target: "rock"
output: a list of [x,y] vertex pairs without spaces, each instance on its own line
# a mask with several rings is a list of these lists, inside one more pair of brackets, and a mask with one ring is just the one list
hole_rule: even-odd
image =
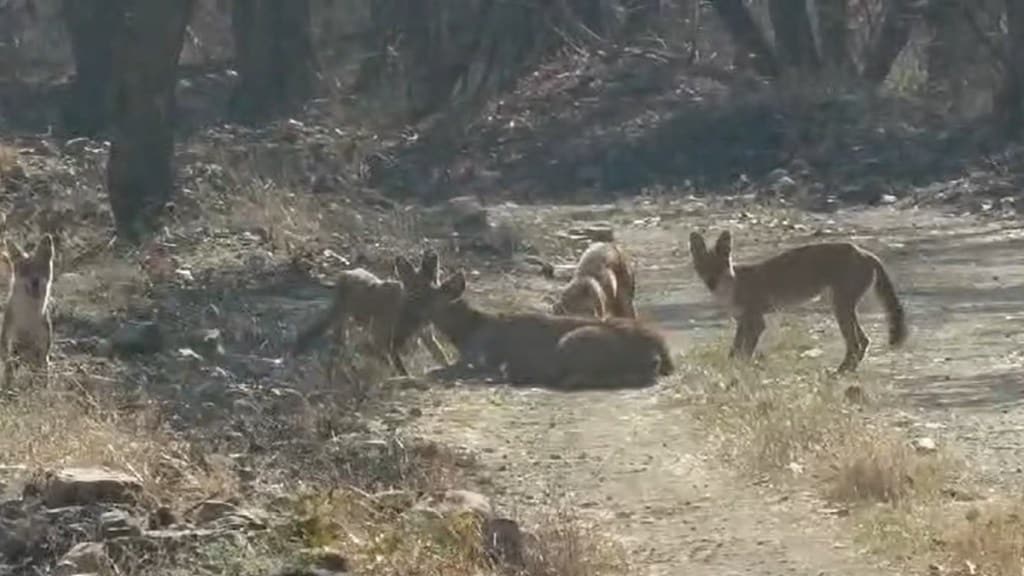
[[596,224],[589,226],[572,228],[568,230],[569,235],[583,237],[595,242],[613,242],[615,237],[614,230],[610,225],[602,224]]
[[415,505],[417,496],[413,492],[401,490],[391,490],[378,493],[373,496],[374,501],[379,509],[398,513],[402,513],[411,508]]
[[163,345],[163,338],[159,325],[154,322],[132,322],[121,325],[110,338],[110,348],[113,355],[126,356],[138,354],[153,354],[159,352]]
[[475,492],[464,490],[448,490],[442,493],[434,493],[422,499],[413,506],[413,510],[434,512],[443,517],[448,518],[455,517],[466,513],[473,514],[482,522],[492,517],[492,509],[490,501],[486,496]]
[[50,508],[101,503],[127,503],[136,501],[142,490],[142,484],[133,477],[123,473],[105,468],[67,468],[55,472],[51,471],[46,473],[39,491],[43,501]]
[[866,394],[861,386],[855,385],[849,385],[844,391],[844,398],[849,402],[853,404],[865,404],[867,400]]
[[102,513],[99,518],[99,532],[102,539],[106,540],[121,537],[140,537],[143,531],[141,523],[139,519],[133,517],[127,512],[117,509],[113,509]]
[[253,510],[240,508],[234,504],[228,502],[212,500],[207,500],[198,505],[192,515],[196,523],[203,526],[210,525],[219,528],[231,530],[261,529],[266,527],[266,523],[261,512]]
[[188,342],[191,347],[200,354],[209,358],[223,356],[225,352],[222,342],[222,337],[220,329],[199,329],[191,332],[188,337]]
[[459,196],[447,200],[448,212],[452,221],[453,229],[460,234],[471,234],[483,232],[490,228],[488,212],[475,196]]
[[524,567],[523,535],[517,522],[503,518],[494,518],[485,522],[482,527],[483,548],[489,559],[496,564],[520,568]]
[[172,526],[177,523],[178,519],[171,508],[167,506],[160,506],[149,516],[148,525],[148,529],[153,530],[158,530]]
[[106,552],[104,544],[95,542],[83,542],[76,545],[61,558],[56,567],[55,576],[71,576],[84,573],[92,573],[102,575],[112,575],[114,571],[112,562]]
[[934,439],[927,437],[921,437],[913,440],[911,444],[917,453],[922,454],[928,454],[938,452],[938,446]]

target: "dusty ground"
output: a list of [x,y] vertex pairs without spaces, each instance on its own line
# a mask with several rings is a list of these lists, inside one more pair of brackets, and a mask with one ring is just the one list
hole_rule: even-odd
[[[885,343],[884,318],[872,294],[860,307],[873,344],[860,373],[845,380],[886,388],[877,416],[946,442],[967,457],[970,470],[988,485],[1019,486],[1024,455],[1014,447],[1024,422],[1018,409],[1021,334],[1014,325],[1022,313],[1024,266],[1014,261],[1023,237],[1017,224],[892,206],[820,215],[692,199],[585,208],[501,208],[504,216],[550,235],[584,219],[610,221],[639,268],[639,312],[665,331],[677,352],[699,343],[720,342],[723,355],[733,327],[712,305],[692,271],[685,238],[690,228],[733,229],[738,260],[755,259],[789,245],[832,238],[851,238],[878,252],[889,265],[909,314],[913,337],[905,348],[892,352]],[[647,391],[566,393],[468,385],[431,391],[419,426],[428,433],[479,451],[499,494],[514,502],[542,501],[572,493],[586,511],[622,537],[639,574],[875,574],[896,569],[877,566],[860,554],[827,505],[806,493],[764,488],[714,462],[702,432],[685,406],[658,401],[688,385],[675,378]],[[485,272],[470,286],[478,302],[497,304],[502,298],[539,306],[557,287],[524,267],[499,276]],[[796,312],[811,320],[813,340],[820,345],[822,370],[838,362],[843,350],[837,330],[820,302]],[[770,355],[778,316],[770,320],[762,349]]]

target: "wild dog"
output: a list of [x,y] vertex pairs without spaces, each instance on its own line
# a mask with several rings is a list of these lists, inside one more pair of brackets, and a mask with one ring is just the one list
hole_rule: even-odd
[[511,384],[536,384],[554,387],[572,386],[601,370],[609,381],[624,375],[633,376],[637,366],[644,366],[652,373],[669,374],[674,367],[667,347],[657,333],[631,319],[612,318],[603,319],[579,316],[556,316],[540,313],[493,313],[481,310],[469,304],[464,297],[466,285],[464,274],[460,271],[448,277],[436,290],[428,308],[430,320],[458,349],[461,363],[487,370],[503,370]]
[[48,371],[52,337],[52,324],[49,311],[50,294],[53,275],[54,243],[51,235],[45,234],[30,256],[11,240],[5,240],[5,257],[11,269],[10,288],[0,333],[0,356],[4,364],[3,386],[10,386],[16,364],[23,363],[43,372]]
[[713,249],[709,251],[701,234],[694,232],[690,234],[690,248],[696,272],[720,305],[724,306],[738,322],[729,357],[750,358],[765,327],[764,315],[780,308],[808,301],[827,290],[831,293],[833,311],[846,346],[845,357],[836,372],[854,371],[865,355],[870,342],[857,319],[856,307],[866,292],[873,286],[885,309],[888,321],[890,346],[899,346],[907,337],[905,313],[886,268],[876,255],[852,243],[838,242],[807,245],[791,249],[756,264],[734,265],[732,258],[732,239],[729,231],[723,231]]
[[299,332],[292,347],[293,355],[305,352],[313,342],[327,332],[333,330],[338,346],[345,346],[345,322],[349,319],[370,331],[372,347],[403,376],[409,375],[399,353],[413,336],[424,344],[437,362],[447,366],[449,359],[436,339],[432,326],[426,325],[425,314],[412,311],[408,302],[423,300],[414,295],[438,284],[439,262],[436,253],[426,251],[417,271],[403,255],[395,258],[395,269],[402,281],[383,280],[362,267],[344,271],[338,277],[330,307],[315,320]]
[[[636,312],[634,304],[635,288],[635,275],[624,252],[617,245],[607,242],[598,242],[590,245],[580,258],[570,282],[563,288],[558,300],[552,307],[552,313],[560,315],[575,315],[602,318],[609,316],[636,319]],[[555,269],[549,264],[540,262],[546,276],[553,277]]]

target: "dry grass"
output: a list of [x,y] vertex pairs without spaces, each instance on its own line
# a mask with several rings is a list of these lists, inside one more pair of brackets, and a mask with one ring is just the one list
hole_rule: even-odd
[[[882,555],[921,568],[922,558],[964,566],[966,561],[989,566],[1010,566],[1014,543],[1019,558],[1024,527],[1014,534],[1013,516],[1007,515],[988,523],[970,522],[956,535],[950,536],[948,519],[958,504],[943,496],[947,488],[963,483],[963,464],[944,448],[932,453],[918,453],[904,431],[882,425],[871,414],[870,399],[888,398],[885,388],[865,374],[836,378],[827,370],[828,353],[815,360],[807,351],[815,348],[806,326],[797,325],[781,329],[764,350],[764,356],[751,365],[726,360],[727,342],[693,350],[682,366],[690,366],[683,382],[692,383],[685,396],[699,398],[697,412],[721,454],[747,472],[787,479],[816,489],[823,498],[851,512],[850,521],[861,544]],[[868,406],[846,400],[844,389],[854,383],[869,396]],[[976,573],[1020,576],[1018,572],[988,571]]]
[[144,408],[120,413],[115,406],[77,392],[65,392],[56,390],[73,384],[55,377],[52,390],[38,389],[24,391],[15,398],[0,403],[0,450],[4,463],[16,464],[31,469],[50,469],[67,466],[105,466],[133,473],[150,495],[165,503],[189,502],[212,493],[234,494],[236,486],[234,475],[228,469],[217,466],[216,459],[210,457],[208,466],[197,466],[190,461],[188,446],[162,425],[155,410]]

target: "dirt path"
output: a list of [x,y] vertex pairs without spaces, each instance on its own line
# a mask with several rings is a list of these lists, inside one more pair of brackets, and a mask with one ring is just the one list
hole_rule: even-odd
[[[850,237],[877,251],[890,264],[911,316],[913,340],[900,352],[887,349],[879,306],[869,297],[861,307],[874,345],[861,371],[866,377],[892,382],[905,404],[881,409],[878,417],[898,419],[901,426],[923,426],[933,435],[961,446],[978,475],[992,482],[1017,485],[1024,457],[1017,448],[1024,421],[1019,406],[1022,388],[1019,319],[1024,318],[1024,261],[1019,256],[1024,237],[1022,228],[933,212],[881,208],[830,215],[787,214],[754,209],[714,208],[692,201],[666,205],[631,206],[622,210],[594,209],[594,216],[610,219],[640,268],[639,313],[659,324],[677,351],[700,341],[725,341],[732,327],[711,304],[690,270],[685,238],[691,227],[712,221],[716,231],[727,224],[735,233],[739,260],[753,259],[786,246],[820,239]],[[649,391],[565,393],[470,386],[437,392],[420,425],[425,431],[477,449],[492,472],[496,491],[516,501],[549,501],[552,496],[572,493],[588,515],[601,519],[625,541],[637,574],[874,574],[894,572],[855,552],[823,504],[806,494],[782,494],[760,488],[728,471],[704,452],[704,439],[686,409],[657,403],[669,382]],[[510,278],[479,278],[474,285],[478,299],[514,287],[517,301],[533,292],[535,305],[554,288],[525,271]],[[829,360],[841,358],[841,343],[824,306],[811,304],[801,312],[815,318],[815,335]],[[514,218],[540,219],[552,231],[587,218],[586,210],[559,208],[539,218],[537,209],[509,214]],[[771,347],[772,319],[764,345]]]

